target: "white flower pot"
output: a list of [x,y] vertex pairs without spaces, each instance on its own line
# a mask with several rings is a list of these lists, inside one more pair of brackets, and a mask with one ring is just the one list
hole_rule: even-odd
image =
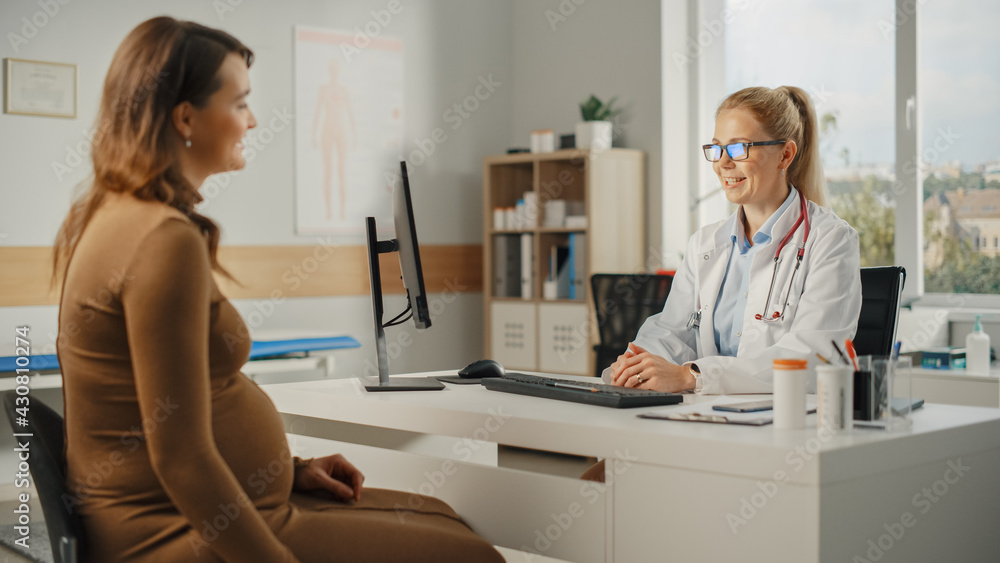
[[604,150],[609,149],[612,145],[612,122],[608,121],[587,121],[576,124],[575,133],[576,146],[578,149],[599,150]]

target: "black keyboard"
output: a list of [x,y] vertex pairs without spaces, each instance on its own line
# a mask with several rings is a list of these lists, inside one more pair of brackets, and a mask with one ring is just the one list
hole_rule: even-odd
[[627,388],[604,384],[536,376],[513,372],[509,372],[498,378],[484,378],[481,384],[489,390],[602,406],[616,408],[629,408],[677,404],[683,402],[683,395],[679,394],[631,388]]

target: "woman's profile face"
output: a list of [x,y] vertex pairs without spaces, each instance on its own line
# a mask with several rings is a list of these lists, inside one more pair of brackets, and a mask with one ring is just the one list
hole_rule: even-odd
[[245,166],[243,139],[248,129],[256,127],[256,121],[247,104],[247,96],[250,90],[247,65],[239,54],[230,53],[224,60],[218,72],[222,84],[204,107],[194,109],[191,137],[192,147],[181,149],[190,151],[190,164],[206,175],[241,169]]
[[[719,178],[728,200],[737,204],[766,205],[781,201],[787,195],[784,179],[781,174],[783,145],[749,147],[747,160],[733,161],[724,148],[720,160],[713,163],[713,169]],[[739,108],[721,110],[718,115],[715,126],[715,137],[711,142],[723,146],[738,142],[754,142],[776,140],[766,133],[754,114],[748,110]]]

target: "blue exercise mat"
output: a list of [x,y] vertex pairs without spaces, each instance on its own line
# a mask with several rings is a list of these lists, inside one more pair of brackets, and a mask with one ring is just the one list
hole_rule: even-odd
[[[266,357],[294,353],[347,348],[357,348],[361,346],[356,339],[346,336],[334,337],[265,341],[253,341],[250,356],[250,360]],[[57,355],[27,355],[28,362],[26,366],[21,366],[17,364],[18,356],[0,357],[0,373],[13,373],[19,368],[26,368],[31,371],[58,370],[59,366]]]
[[[31,371],[54,370],[59,370],[59,365],[58,360],[56,355],[32,355],[27,357],[27,365],[19,365],[17,361],[19,356],[0,357],[0,373],[14,372],[18,369],[22,369],[26,368]],[[22,359],[21,364],[25,364]]]
[[348,348],[357,348],[361,346],[357,340],[348,336],[316,338],[266,341],[253,341],[250,356],[251,360],[263,357],[301,352]]

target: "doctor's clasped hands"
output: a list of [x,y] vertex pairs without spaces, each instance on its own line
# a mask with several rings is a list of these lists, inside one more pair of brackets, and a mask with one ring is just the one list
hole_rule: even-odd
[[645,350],[634,343],[630,343],[627,351],[618,357],[617,361],[611,365],[612,372],[611,377],[614,384],[625,387],[647,389],[668,392],[677,392],[695,388],[695,380],[694,375],[688,366],[675,364],[661,357]]

